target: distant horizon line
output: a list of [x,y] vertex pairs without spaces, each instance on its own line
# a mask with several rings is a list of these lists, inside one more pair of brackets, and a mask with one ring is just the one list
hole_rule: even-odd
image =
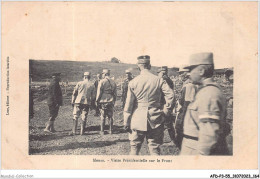
[[[121,64],[125,64],[134,65],[138,65],[135,63],[127,63],[123,61],[119,60],[121,61],[119,63],[115,63],[110,61],[83,61],[79,60],[81,61],[75,60],[49,60],[33,59],[29,59],[30,62],[30,60],[33,61],[52,61],[63,62],[61,61],[66,62],[84,62],[99,63],[106,63]],[[226,66],[228,67],[215,68],[215,70],[218,69],[233,68],[235,67],[233,66]],[[169,68],[177,68],[181,67],[181,65],[179,66],[169,66],[168,64],[168,69]],[[167,66],[167,65],[162,65],[158,66],[152,65],[152,67],[158,67],[158,68],[162,66]]]

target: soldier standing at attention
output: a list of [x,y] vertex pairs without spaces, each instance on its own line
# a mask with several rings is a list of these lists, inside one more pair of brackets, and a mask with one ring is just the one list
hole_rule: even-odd
[[48,97],[47,102],[49,109],[50,117],[47,123],[46,124],[46,128],[43,130],[46,132],[56,132],[54,128],[54,123],[55,119],[58,115],[58,112],[61,105],[62,107],[62,92],[59,83],[61,79],[60,77],[60,73],[53,73],[51,82],[49,86]]
[[[173,119],[174,121],[173,116],[171,112],[170,115],[165,118],[164,127],[164,128],[168,130],[168,133],[170,137],[171,141],[175,142],[175,133],[173,125]],[[166,66],[161,66],[163,67],[159,68],[158,72],[158,76],[161,78],[166,81],[166,82],[174,93],[174,87],[173,82],[168,76],[168,67]],[[162,96],[161,100],[161,104],[162,106],[166,104],[165,103],[164,97],[162,94],[161,98]]]
[[[173,106],[174,97],[174,93],[163,79],[155,75],[150,72],[151,67],[150,62],[150,56],[138,56],[138,67],[141,72],[139,76],[130,81],[128,88],[127,97],[124,110],[124,125],[125,130],[129,132],[129,137],[131,148],[130,155],[138,155],[145,137],[148,144],[149,150],[151,155],[160,155],[160,146],[163,142],[164,132],[164,125],[165,116],[169,116]],[[165,104],[162,109],[161,102],[161,96],[164,96],[165,100]]]
[[112,134],[113,122],[113,111],[116,100],[117,92],[117,87],[115,81],[110,78],[110,70],[106,69],[104,69],[102,75],[103,73],[104,78],[99,82],[97,90],[96,103],[97,106],[100,106],[101,118],[101,125],[100,134],[104,136],[105,118],[108,117],[109,121],[109,133]]
[[[180,69],[179,73],[180,73],[184,72],[182,76],[185,81],[181,90],[179,99],[179,103],[178,103],[180,106],[176,120],[175,125],[176,132],[176,136],[175,143],[176,145],[180,150],[182,142],[183,138],[183,131],[184,119],[187,109],[188,105],[193,101],[194,101],[195,95],[197,91],[197,86],[193,84],[191,80],[189,78],[189,73],[187,73],[187,69],[181,69]],[[186,70],[186,74],[185,71]]]
[[122,107],[124,110],[125,102],[127,95],[128,86],[129,82],[133,79],[132,74],[129,70],[127,70],[125,71],[126,77],[126,78],[123,83],[122,90]]
[[71,102],[74,109],[73,110],[73,122],[72,133],[71,131],[70,135],[76,135],[76,131],[78,122],[78,118],[82,115],[81,126],[80,135],[83,135],[85,131],[85,127],[88,113],[91,106],[94,103],[95,99],[95,88],[94,84],[90,81],[91,75],[91,73],[89,72],[85,72],[84,74],[83,81],[77,83],[77,84],[74,89],[72,96],[72,102]]
[[222,155],[227,153],[225,137],[226,133],[225,128],[226,124],[225,120],[226,112],[226,100],[224,96],[220,87],[214,82],[212,78],[214,70],[213,53],[200,53],[198,54],[193,54],[190,58],[190,63],[188,67],[184,67],[190,70],[190,77],[193,83],[200,85],[199,90],[196,95],[194,101],[189,104],[185,117],[184,122],[184,136],[181,151],[181,155]]

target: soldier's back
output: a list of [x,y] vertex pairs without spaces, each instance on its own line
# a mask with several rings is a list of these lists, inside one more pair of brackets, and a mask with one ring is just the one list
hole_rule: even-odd
[[129,87],[131,87],[137,99],[137,102],[143,102],[156,103],[160,103],[160,99],[161,95],[160,87],[161,79],[157,76],[148,71],[143,73],[142,73],[138,76],[129,82]]
[[108,77],[107,77],[103,79],[102,79],[99,84],[98,91],[99,91],[101,92],[96,95],[99,97],[101,98],[99,99],[101,103],[111,102],[115,99],[116,93],[116,88],[117,88],[116,84],[114,80]]
[[85,80],[83,81],[78,82],[78,87],[79,91],[85,90],[92,89],[94,86],[93,82]]

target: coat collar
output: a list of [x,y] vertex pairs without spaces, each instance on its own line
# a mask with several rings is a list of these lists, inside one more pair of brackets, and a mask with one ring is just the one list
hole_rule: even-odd
[[203,87],[213,84],[211,85],[218,86],[220,88],[219,84],[216,83],[213,79],[214,78],[207,78],[202,81],[202,85],[200,85],[200,88],[204,88]]
[[212,78],[207,78],[202,81],[202,85],[205,86],[209,84],[215,84],[215,83]]
[[140,73],[141,75],[146,74],[152,73],[147,69],[143,69]]

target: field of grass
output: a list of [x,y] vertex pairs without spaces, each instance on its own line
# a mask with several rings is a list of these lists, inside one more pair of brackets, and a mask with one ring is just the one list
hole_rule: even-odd
[[[102,62],[89,62],[67,61],[61,61],[39,60],[30,60],[30,72],[32,75],[32,80],[38,82],[44,82],[49,79],[52,73],[56,72],[60,72],[62,80],[66,81],[67,80],[71,82],[78,81],[82,80],[82,76],[85,71],[89,71],[92,73],[93,79],[95,74],[101,73],[104,68],[107,68],[111,70],[111,76],[116,78],[117,79],[125,76],[125,70],[130,68],[132,72],[135,77],[138,73],[139,75],[139,70],[137,69],[137,65],[133,64],[118,63]],[[151,71],[155,73],[156,74],[158,67],[152,67]]]
[[[43,131],[45,123],[48,119],[48,108],[45,100],[35,103],[34,108],[35,113],[34,118],[30,120],[29,147],[29,154],[34,155],[106,155],[126,155],[130,152],[130,147],[128,138],[128,134],[123,130],[123,115],[120,101],[117,101],[114,112],[114,133],[111,135],[107,133],[103,136],[99,135],[100,125],[100,118],[94,116],[94,111],[90,111],[87,122],[87,130],[83,136],[78,135],[74,136],[70,136],[68,135],[71,130],[72,126],[72,108],[70,104],[70,98],[65,98],[64,103],[60,110],[55,122],[55,128],[57,132],[54,134],[50,134]],[[166,143],[161,146],[162,154],[165,155],[178,155],[178,149],[176,149],[172,143]],[[148,155],[149,153],[148,148],[146,143],[144,142],[140,155]],[[169,137],[167,132],[165,130],[165,140],[170,141]],[[78,124],[78,129],[77,133],[79,134],[80,124]],[[108,131],[108,122],[105,130]]]
[[[127,133],[123,129],[123,115],[120,98],[120,87],[118,93],[118,99],[115,106],[114,113],[114,134],[110,135],[108,133],[103,136],[99,135],[100,125],[100,118],[94,116],[94,111],[90,111],[87,121],[87,130],[83,136],[78,135],[74,136],[70,136],[68,135],[72,127],[72,108],[70,102],[73,88],[76,82],[81,80],[84,71],[90,71],[94,74],[101,72],[103,68],[110,68],[113,75],[118,82],[123,78],[125,69],[133,68],[134,75],[138,75],[138,70],[136,69],[136,65],[126,64],[116,64],[105,62],[90,62],[38,61],[32,60],[30,63],[30,68],[33,79],[33,85],[40,87],[36,88],[33,88],[34,110],[34,116],[29,123],[29,154],[32,155],[128,155],[130,150],[130,146]],[[71,83],[67,88],[65,94],[65,88],[62,86],[64,104],[60,109],[59,114],[55,122],[55,128],[57,132],[54,134],[45,133],[43,130],[49,117],[48,107],[46,102],[47,94],[47,90],[46,81],[49,77],[51,73],[56,71],[61,72],[63,80],[67,80]],[[170,139],[166,130],[164,140],[165,142],[161,147],[162,155],[178,155],[179,152],[173,143],[168,143]],[[227,84],[219,80],[220,85],[223,87],[223,91],[229,100],[233,96],[233,88],[232,84]],[[233,114],[233,108],[232,104],[229,104],[227,117],[232,128]],[[230,152],[232,153],[233,143],[232,130],[231,133],[227,138],[227,140]],[[150,155],[145,141],[141,150],[141,155]],[[152,72],[156,74],[156,67],[153,67]],[[79,123],[77,132],[79,133],[80,123]],[[108,130],[108,126],[104,129]]]
[[[49,116],[48,109],[46,102],[46,94],[45,92],[37,97],[35,95],[34,106],[34,117],[30,120],[29,135],[29,154],[34,155],[65,155],[69,154],[74,155],[126,155],[129,153],[130,147],[127,133],[123,129],[123,115],[120,98],[116,103],[114,111],[114,134],[110,135],[108,133],[103,136],[99,135],[100,125],[100,118],[94,116],[94,111],[90,111],[87,122],[87,130],[84,136],[77,135],[72,137],[68,135],[72,127],[72,108],[70,104],[71,96],[71,91],[68,91],[67,95],[63,95],[64,104],[60,109],[59,114],[55,122],[55,129],[58,131],[54,134],[50,134],[43,131],[44,128]],[[173,143],[164,143],[161,147],[162,155],[178,155],[179,152]],[[233,139],[232,132],[227,138],[229,149],[232,154]],[[233,108],[229,105],[228,111],[229,121],[232,127]],[[149,155],[147,144],[144,143],[141,150],[141,155]],[[164,141],[171,141],[167,132],[165,129],[165,134]],[[80,129],[80,124],[78,124],[78,134]],[[108,122],[105,129],[108,130]]]

